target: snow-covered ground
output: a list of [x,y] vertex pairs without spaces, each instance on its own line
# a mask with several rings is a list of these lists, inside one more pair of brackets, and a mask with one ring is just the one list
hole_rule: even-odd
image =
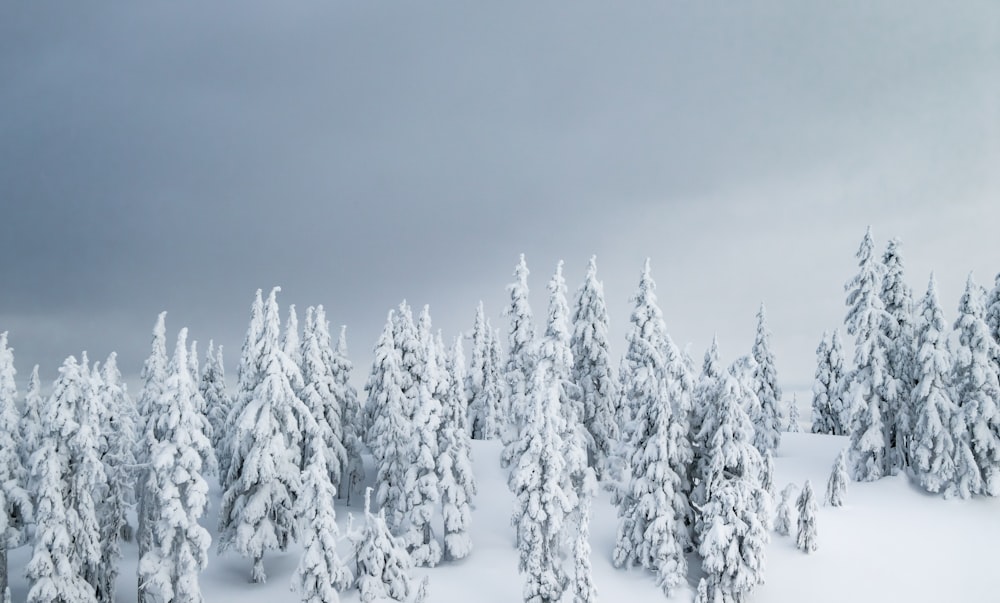
[[[1000,602],[1000,500],[980,498],[966,501],[948,500],[922,492],[901,475],[866,484],[850,483],[846,506],[837,509],[821,506],[818,518],[819,550],[809,555],[796,550],[793,538],[774,535],[768,549],[766,583],[755,591],[754,601],[773,603],[868,601],[943,602]],[[475,551],[464,561],[415,571],[418,576],[428,575],[430,603],[509,603],[521,600],[522,580],[518,573],[510,517],[512,501],[499,461],[500,445],[492,442],[472,442],[479,489],[472,526]],[[298,561],[298,549],[266,556],[267,584],[257,585],[249,583],[250,562],[230,553],[216,557],[214,550],[201,582],[207,603],[268,603],[299,600],[289,589],[290,577]],[[603,602],[666,601],[649,572],[616,570],[610,562],[617,518],[605,492],[594,505],[591,529],[594,579]],[[788,483],[811,479],[817,495],[822,496],[835,457],[847,443],[847,438],[812,434],[785,434],[777,457],[775,483],[778,491]],[[136,547],[126,544],[117,600],[123,603],[135,602]],[[31,551],[26,546],[10,553],[13,601],[24,601],[28,587],[21,572]],[[217,487],[205,524],[214,534],[219,493]],[[358,507],[349,509],[338,504],[338,518],[345,523],[349,512],[362,516]],[[692,601],[694,591],[686,587],[669,600]],[[689,583],[697,580],[699,562],[692,556]],[[342,594],[343,602],[358,601],[357,591]]]

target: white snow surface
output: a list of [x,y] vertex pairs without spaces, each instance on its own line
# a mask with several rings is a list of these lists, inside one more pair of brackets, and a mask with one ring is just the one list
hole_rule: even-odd
[[[850,482],[844,508],[820,506],[817,520],[818,550],[810,555],[796,549],[794,535],[782,537],[772,533],[767,550],[766,584],[758,587],[751,600],[763,603],[891,601],[907,602],[1000,601],[997,552],[1000,545],[1000,499],[944,500],[941,496],[926,494],[902,475],[867,483]],[[517,552],[513,545],[514,531],[510,523],[513,500],[499,462],[501,446],[498,442],[471,442],[479,489],[472,520],[473,553],[463,561],[415,570],[416,578],[429,577],[429,603],[509,603],[522,600],[523,579],[517,572]],[[202,523],[214,536],[208,567],[200,578],[206,603],[265,603],[298,601],[298,595],[290,591],[290,581],[302,549],[265,555],[267,584],[250,584],[251,562],[230,551],[218,557],[214,544],[220,493],[216,485],[211,492],[211,506]],[[691,556],[688,583],[666,600],[649,571],[615,569],[610,563],[618,517],[603,491],[592,508],[591,536],[594,580],[601,602],[691,602],[700,572],[700,559]],[[847,437],[785,432],[775,459],[775,487],[779,490],[792,481],[800,488],[806,479],[824,486],[838,453],[848,444]],[[135,576],[137,552],[134,543],[122,546],[125,554],[118,583],[118,602],[136,602]],[[26,545],[10,553],[12,601],[25,601],[28,586],[22,574],[31,552]],[[363,509],[346,507],[338,500],[336,510],[343,531],[349,512],[362,522]],[[340,595],[344,603],[360,601],[356,589]],[[343,541],[341,555],[348,556],[348,543]]]

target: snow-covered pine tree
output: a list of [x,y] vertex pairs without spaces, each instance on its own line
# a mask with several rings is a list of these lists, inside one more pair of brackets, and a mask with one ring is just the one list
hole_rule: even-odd
[[705,491],[700,486],[705,479],[701,472],[707,466],[704,460],[705,452],[708,448],[707,443],[701,439],[703,434],[702,426],[707,415],[714,412],[723,369],[721,365],[718,337],[713,335],[712,343],[705,354],[701,373],[695,386],[692,398],[692,408],[690,424],[693,453],[691,474],[692,480],[691,503],[701,505],[706,502],[703,497]]
[[131,541],[133,528],[128,524],[127,509],[135,503],[134,489],[135,471],[135,426],[137,419],[134,405],[129,397],[117,366],[117,356],[113,351],[103,365],[97,394],[102,398],[100,424],[103,446],[100,450],[101,458],[107,480],[107,495],[99,501],[98,516],[100,528],[101,560],[98,570],[97,594],[99,601],[114,602],[118,562],[122,557],[120,544],[121,540]]
[[[873,255],[874,245],[869,226],[856,255],[859,261],[859,273],[846,285],[848,313],[845,319],[847,333],[855,337],[855,368],[849,377],[849,385],[845,393],[851,404],[853,422],[848,427],[851,437],[852,474],[855,479],[861,481],[873,481],[889,473],[890,467],[887,463],[887,449],[886,430],[883,426],[883,414],[886,409],[885,392],[891,378],[888,373],[888,343],[884,337],[883,323],[889,319],[880,296],[884,267]],[[896,421],[891,415],[884,420]]]
[[429,307],[424,305],[415,333],[420,350],[419,363],[411,367],[411,374],[416,390],[416,398],[412,416],[413,432],[412,448],[404,476],[404,485],[406,489],[408,529],[404,537],[415,565],[433,567],[441,560],[442,552],[433,530],[433,522],[440,499],[440,487],[437,468],[439,454],[438,439],[442,412],[440,382],[441,378],[436,345],[432,331]]
[[798,408],[797,395],[793,393],[792,397],[789,403],[788,408],[786,427],[786,431],[790,433],[797,433],[801,431],[801,428],[799,422],[799,412]]
[[936,283],[932,275],[925,295],[920,304],[915,327],[917,345],[915,359],[917,385],[913,392],[914,421],[910,439],[911,470],[921,486],[931,492],[945,491],[947,496],[953,493],[955,477],[955,442],[950,428],[957,408],[951,397],[951,378],[952,362],[947,346],[946,326],[937,293]]
[[235,425],[245,408],[252,401],[254,391],[261,379],[262,365],[261,353],[262,337],[264,326],[264,307],[261,290],[257,288],[250,310],[250,318],[247,331],[242,345],[240,359],[237,368],[237,391],[232,398],[226,421],[227,427],[221,441],[219,460],[220,468],[220,484],[224,492],[229,486],[230,466],[233,455],[232,441],[236,434]]
[[886,311],[886,318],[881,324],[883,341],[887,344],[886,382],[884,388],[883,427],[887,444],[887,469],[890,474],[897,474],[906,464],[905,452],[911,414],[910,403],[912,399],[913,379],[913,307],[912,292],[903,279],[903,263],[900,239],[891,239],[882,258],[883,276],[880,296]]
[[5,426],[0,431],[0,594],[4,593],[8,586],[8,572],[7,553],[8,549],[22,544],[24,539],[24,524],[30,522],[32,518],[31,498],[27,489],[27,474],[21,460],[21,447],[18,441],[16,398],[17,397],[13,351],[8,345],[7,332],[1,332],[0,337],[0,421]]
[[519,446],[520,433],[531,410],[528,406],[529,388],[533,380],[535,349],[535,331],[529,299],[528,277],[529,273],[523,252],[513,274],[515,280],[506,287],[510,295],[510,305],[503,311],[509,320],[508,339],[508,358],[504,373],[506,388],[502,409],[506,419],[501,429],[504,451],[500,461],[505,468],[509,465],[517,466],[518,462],[512,455]]
[[393,326],[395,319],[394,312],[390,311],[381,335],[375,346],[372,370],[366,385],[368,400],[365,408],[368,427],[365,439],[373,455],[376,474],[376,502],[391,529],[396,530],[402,525],[406,508],[406,501],[403,483],[406,467],[410,463],[408,445],[412,438],[412,426],[409,420],[403,390],[403,373],[399,351],[394,343]]
[[[346,326],[341,326],[337,347],[331,359],[331,367],[336,387],[336,397],[340,405],[344,444],[347,460],[338,489],[338,496],[346,498],[347,503],[350,504],[352,495],[363,481],[365,474],[362,457],[364,445],[363,411],[357,391],[350,382],[353,366],[348,354]],[[316,320],[325,322],[325,312],[321,305],[317,309]]]
[[600,478],[613,444],[617,439],[617,426],[615,418],[615,402],[617,398],[617,383],[612,373],[608,336],[608,314],[604,296],[603,283],[597,280],[596,255],[590,259],[585,280],[578,292],[572,319],[573,331],[570,345],[574,361],[573,380],[582,391],[583,422],[592,444],[588,450],[588,462]]
[[466,380],[466,387],[468,394],[468,417],[471,438],[481,440],[494,439],[500,435],[503,425],[503,399],[504,387],[499,358],[499,343],[489,320],[485,316],[481,301],[477,308],[476,319],[472,334],[473,353],[469,374]]
[[835,507],[843,506],[845,497],[847,492],[849,477],[847,470],[847,451],[845,450],[838,455],[827,484],[826,497],[826,504]]
[[[200,375],[200,367],[198,357],[198,344],[197,340],[191,340],[190,347],[188,353],[188,368],[194,383],[198,383]],[[204,408],[197,409],[204,414],[205,410]]]
[[773,498],[775,490],[774,479],[774,458],[772,453],[769,451],[763,455],[763,467],[760,480],[761,482],[761,488]]
[[793,523],[793,506],[792,501],[798,488],[791,483],[781,490],[779,504],[777,505],[774,523],[774,529],[776,533],[782,536],[789,536]]
[[567,516],[573,509],[570,494],[564,490],[566,468],[559,426],[561,391],[550,359],[540,359],[534,365],[534,374],[527,406],[531,413],[526,419],[513,457],[518,462],[512,469],[510,484],[516,500],[512,521],[516,530],[519,553],[519,571],[525,576],[524,599],[526,603],[553,603],[560,600],[567,586],[567,577],[561,553],[563,549],[563,530]]
[[[442,373],[442,381],[445,387],[442,403],[442,417],[439,435],[439,450],[438,465],[444,532],[444,560],[458,560],[471,554],[472,542],[469,530],[471,519],[471,501],[476,492],[476,484],[471,465],[469,437],[466,425],[465,374],[465,361],[460,338],[456,338],[447,360],[446,371]],[[444,352],[438,332],[438,349]]]
[[324,316],[318,319],[316,309],[310,306],[307,310],[299,354],[303,385],[298,394],[309,412],[318,431],[314,434],[305,434],[300,464],[303,470],[315,452],[309,449],[309,442],[322,442],[325,454],[324,464],[330,472],[330,479],[333,484],[340,484],[347,461],[347,455],[343,440],[341,405],[337,397],[337,386],[332,370],[333,352],[331,348],[329,329]]
[[322,439],[313,434],[314,442],[309,443],[310,456],[302,476],[302,493],[297,502],[296,513],[303,525],[303,552],[292,578],[292,589],[300,594],[302,601],[309,603],[338,603],[340,591],[347,590],[354,581],[349,569],[337,553],[339,534],[333,501],[336,496],[334,484],[330,480],[330,471],[327,465],[325,448]]
[[288,306],[288,312],[281,343],[282,349],[295,365],[301,367],[302,361],[298,319],[294,303]]
[[27,597],[27,603],[51,603],[55,602],[96,603],[94,587],[86,581],[75,566],[67,561],[71,556],[74,546],[69,527],[70,522],[64,498],[68,486],[64,477],[68,469],[67,458],[57,450],[58,436],[46,432],[42,436],[38,450],[31,457],[31,486],[36,508],[36,529],[34,534],[32,556],[26,567],[26,576],[30,585]]
[[810,481],[807,479],[797,500],[798,520],[796,542],[797,548],[807,553],[815,552],[817,548],[816,516],[818,511],[817,505]]
[[716,406],[703,424],[704,440],[709,446],[705,457],[704,484],[706,503],[696,513],[702,567],[706,574],[708,590],[725,601],[743,601],[758,583],[762,583],[765,563],[765,548],[769,539],[770,515],[770,498],[760,484],[763,461],[753,442],[753,427],[740,397],[754,394],[741,387],[732,373],[724,373]]
[[219,522],[219,552],[232,549],[253,560],[252,581],[263,582],[266,578],[263,567],[263,554],[270,549],[285,550],[290,542],[296,539],[298,530],[293,508],[301,488],[298,461],[302,444],[299,420],[312,421],[308,411],[297,396],[292,384],[298,369],[279,344],[280,323],[276,295],[281,289],[276,286],[268,296],[263,315],[263,321],[258,347],[259,379],[232,425],[232,435],[226,450],[231,456],[226,489],[223,494]]
[[232,401],[226,389],[223,355],[223,346],[214,347],[214,342],[210,341],[204,365],[199,382],[199,392],[203,399],[210,430],[210,439],[220,467],[220,483],[224,480],[221,471],[223,464],[222,457],[224,453],[222,446],[225,438],[226,432],[230,427],[226,422],[232,406]]
[[957,336],[958,345],[954,350],[954,392],[958,411],[952,426],[956,445],[969,449],[964,455],[971,456],[972,463],[964,463],[957,457],[956,463],[968,465],[956,475],[960,495],[983,493],[993,496],[1000,495],[1000,387],[997,365],[991,360],[1000,354],[1000,348],[990,335],[977,287],[970,273],[959,307],[959,315],[954,326]]
[[[371,603],[384,599],[402,602],[410,600],[417,588],[411,575],[413,562],[402,539],[393,536],[386,521],[383,510],[376,515],[371,513],[370,506],[371,487],[366,491],[365,516],[366,520],[364,530],[355,540],[356,579],[362,603]],[[419,603],[421,599],[418,594],[413,603]],[[419,588],[425,591],[426,584]]]
[[822,340],[817,349],[817,365],[813,387],[812,414],[812,425],[811,432],[835,435],[847,435],[849,431],[849,423],[845,423],[845,419],[849,419],[850,411],[844,397],[844,364],[843,351],[838,329],[833,331],[832,337],[829,331],[824,332]]
[[596,603],[598,596],[597,589],[593,582],[593,574],[591,560],[590,530],[591,500],[596,492],[597,487],[596,480],[589,477],[584,494],[580,496],[577,512],[579,517],[573,547],[573,555],[574,565],[572,587],[573,603]]
[[161,399],[148,418],[153,436],[149,453],[149,468],[144,489],[147,504],[151,510],[149,547],[139,560],[138,573],[146,594],[160,601],[199,603],[203,601],[197,576],[207,565],[211,536],[198,522],[204,513],[208,500],[208,485],[202,474],[206,449],[210,459],[214,460],[209,439],[205,432],[204,416],[198,409],[199,396],[196,382],[191,374],[186,339],[188,329],[182,328],[178,335],[173,359],[169,367]]
[[21,412],[19,423],[19,435],[20,457],[22,465],[27,471],[30,467],[30,456],[38,449],[40,437],[43,430],[41,419],[43,400],[41,394],[41,386],[38,372],[39,366],[35,365],[31,373]]
[[780,410],[781,391],[777,378],[774,355],[770,348],[770,333],[767,327],[765,305],[761,303],[757,316],[757,325],[754,343],[752,347],[752,356],[756,362],[754,376],[754,387],[760,404],[758,417],[751,416],[755,427],[755,442],[762,455],[768,450],[774,452],[779,447],[782,421]]

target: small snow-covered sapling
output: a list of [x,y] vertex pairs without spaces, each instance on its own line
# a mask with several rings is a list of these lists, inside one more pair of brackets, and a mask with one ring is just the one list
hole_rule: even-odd
[[796,485],[789,483],[781,492],[781,499],[777,507],[774,528],[779,535],[786,536],[790,534],[792,523],[792,499],[797,489]]
[[837,507],[843,506],[845,497],[847,492],[847,485],[849,477],[847,470],[847,450],[843,450],[838,456],[828,481],[826,495],[826,504],[830,506]]
[[816,520],[817,510],[817,504],[814,497],[810,481],[806,480],[801,493],[797,500],[798,518],[798,527],[796,543],[797,548],[807,553],[814,552],[817,548]]

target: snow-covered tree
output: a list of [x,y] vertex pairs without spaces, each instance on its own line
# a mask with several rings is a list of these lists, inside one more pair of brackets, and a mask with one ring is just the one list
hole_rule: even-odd
[[27,597],[27,603],[97,603],[94,587],[85,580],[76,566],[69,561],[73,553],[74,545],[70,532],[71,521],[65,501],[67,485],[64,477],[68,469],[66,456],[57,451],[58,438],[47,433],[43,436],[39,448],[31,457],[31,479],[36,511],[36,529],[34,534],[32,555],[26,567],[26,576],[30,585]]
[[818,511],[817,505],[810,481],[807,479],[797,500],[796,505],[798,512],[798,521],[796,543],[797,548],[807,553],[815,552],[817,548],[816,516]]
[[341,403],[337,398],[337,385],[332,370],[333,352],[331,348],[329,328],[323,315],[317,321],[316,308],[308,307],[299,354],[303,383],[299,396],[313,420],[318,433],[304,435],[305,444],[300,462],[303,470],[315,452],[309,449],[309,442],[322,442],[325,453],[324,464],[330,472],[331,483],[340,484],[347,459],[347,453],[343,444],[342,413]]
[[477,307],[475,323],[472,334],[472,361],[467,381],[468,403],[468,418],[473,439],[483,440],[496,438],[500,433],[503,420],[502,413],[503,394],[500,367],[496,359],[493,329],[485,315],[482,302]]
[[204,403],[210,431],[210,439],[220,465],[220,483],[224,480],[221,474],[223,450],[222,446],[226,433],[229,428],[227,421],[232,405],[232,401],[226,389],[223,353],[223,346],[214,347],[214,342],[210,341],[201,375],[199,381],[199,392]]
[[847,492],[849,477],[847,470],[847,451],[845,450],[838,455],[827,484],[826,497],[826,504],[835,507],[843,506],[845,497]]
[[593,574],[591,560],[591,550],[589,535],[591,500],[596,490],[596,481],[589,478],[584,495],[580,496],[577,512],[579,516],[573,547],[573,556],[574,566],[572,584],[573,603],[595,603],[598,599],[596,587],[593,582]]
[[553,370],[548,361],[536,363],[527,408],[532,412],[526,419],[513,458],[517,460],[517,465],[513,466],[510,485],[515,497],[515,507],[512,522],[516,530],[519,553],[519,571],[525,576],[524,599],[526,603],[552,603],[560,600],[567,587],[567,577],[561,554],[563,530],[567,514],[573,510],[570,495],[564,488],[566,471],[559,426],[561,387],[555,379]]
[[8,347],[7,332],[1,332],[0,337],[0,421],[5,426],[0,431],[0,595],[7,590],[8,582],[7,549],[21,545],[24,535],[22,531],[25,523],[31,521],[32,515],[31,499],[27,489],[27,474],[21,460],[21,447],[18,440],[16,399],[17,395],[15,379],[16,373],[13,362],[13,350]]
[[763,455],[763,469],[761,473],[761,488],[773,498],[775,489],[774,480],[774,455],[769,451]]
[[[347,461],[338,490],[338,495],[345,498],[350,505],[352,494],[364,480],[365,473],[362,459],[364,431],[363,412],[358,393],[350,381],[353,365],[348,356],[346,326],[342,326],[340,332],[336,349],[331,360],[332,371],[336,388],[336,397],[340,404],[344,445],[347,456]],[[316,320],[325,320],[325,313],[320,305],[317,309]]]
[[920,304],[916,324],[916,367],[917,385],[913,392],[914,421],[910,439],[911,469],[921,486],[931,492],[953,493],[955,475],[955,456],[956,448],[951,427],[958,409],[951,398],[951,378],[952,363],[946,341],[947,337],[946,326],[938,299],[936,283],[932,275],[925,295]]
[[883,426],[885,434],[887,450],[887,471],[894,475],[906,465],[905,451],[911,414],[910,403],[912,399],[913,379],[913,307],[912,292],[903,279],[903,263],[900,239],[891,239],[882,258],[883,270],[882,288],[880,295],[887,315],[881,324],[882,339],[887,345],[886,381],[884,388]]
[[121,558],[120,543],[122,539],[129,541],[132,537],[132,526],[128,524],[127,509],[135,503],[134,489],[135,471],[135,426],[137,419],[134,405],[129,397],[117,366],[117,356],[113,351],[103,365],[100,377],[97,381],[98,395],[102,398],[99,407],[103,412],[100,421],[101,439],[103,443],[99,450],[107,481],[107,494],[99,503],[99,515],[101,551],[97,590],[98,600],[114,602],[118,562]]
[[394,343],[393,326],[395,321],[394,312],[390,311],[382,333],[375,346],[373,366],[366,388],[368,399],[365,407],[368,427],[365,439],[373,455],[376,474],[376,500],[391,529],[396,530],[402,524],[406,507],[405,491],[403,487],[406,467],[409,463],[408,443],[412,440],[412,426],[409,420],[403,390],[403,373],[399,351]]
[[308,411],[297,396],[292,384],[299,370],[279,344],[280,323],[276,294],[281,290],[276,286],[269,295],[263,313],[263,322],[259,342],[259,379],[250,391],[250,397],[242,407],[231,428],[233,432],[227,448],[231,456],[226,489],[223,494],[219,522],[219,552],[232,549],[253,560],[252,578],[254,582],[264,582],[263,556],[265,551],[274,549],[285,550],[290,541],[295,540],[298,532],[293,509],[301,488],[298,461],[302,444],[299,420],[312,421]]
[[[885,396],[891,377],[888,372],[888,343],[884,337],[884,322],[890,319],[880,298],[884,267],[873,255],[874,245],[869,227],[856,255],[859,261],[859,273],[846,284],[848,313],[845,320],[848,333],[855,337],[855,368],[849,378],[849,387],[846,394],[851,402],[853,422],[850,426],[852,469],[854,478],[860,481],[871,481],[888,474],[891,468],[887,463],[887,432],[883,424],[883,414],[888,407]],[[894,421],[895,416],[884,419]]]
[[288,312],[281,343],[282,349],[295,365],[301,367],[302,362],[298,320],[295,305],[291,303],[288,308]]
[[292,588],[300,594],[302,601],[309,603],[338,603],[339,592],[348,589],[354,580],[349,569],[337,553],[339,534],[333,502],[336,494],[334,485],[331,481],[323,441],[319,438],[308,446],[311,452],[302,477],[302,493],[297,502],[296,514],[303,524],[303,554],[292,578]]
[[752,355],[755,361],[754,385],[759,403],[759,416],[751,416],[755,427],[755,443],[762,455],[768,450],[775,451],[779,447],[782,421],[780,410],[781,390],[777,380],[774,355],[770,348],[770,333],[767,327],[765,305],[762,303],[757,314],[757,326],[755,338],[752,348]]
[[144,492],[152,521],[146,524],[151,531],[149,539],[151,545],[139,559],[139,578],[147,595],[162,601],[200,603],[203,599],[197,577],[207,565],[211,538],[207,530],[198,523],[208,503],[208,485],[202,475],[204,450],[211,452],[211,444],[205,432],[205,420],[198,408],[199,394],[188,363],[187,328],[180,330],[161,399],[148,418],[153,436],[149,453],[149,465]]
[[[392,536],[382,510],[377,514],[372,514],[370,508],[370,497],[371,489],[366,493],[365,516],[366,520],[364,530],[355,540],[356,579],[362,603],[370,603],[387,599],[400,602],[409,601],[417,590],[410,572],[413,566],[413,562],[402,539]],[[416,596],[415,603],[420,601],[422,597]],[[426,590],[425,584],[420,590]]]
[[[721,364],[718,337],[714,336],[711,345],[705,354],[701,372],[695,385],[692,398],[692,411],[690,417],[691,438],[693,451],[692,466],[693,498],[699,490],[698,486],[702,481],[701,469],[705,467],[703,459],[708,444],[700,439],[703,433],[702,428],[705,418],[709,413],[714,412],[722,374],[724,369]],[[706,502],[702,499],[700,503]]]
[[608,336],[608,314],[604,296],[603,283],[597,280],[596,257],[591,257],[585,281],[578,291],[572,320],[573,332],[570,345],[574,361],[573,382],[581,389],[583,414],[582,418],[592,444],[588,452],[588,461],[599,477],[603,474],[604,465],[618,436],[615,415],[615,402],[617,398],[617,383],[612,373]]
[[[959,307],[959,316],[954,325],[958,344],[954,351],[954,390],[958,411],[952,425],[956,445],[969,448],[967,453],[973,461],[957,474],[960,494],[985,492],[991,496],[1000,496],[1000,383],[997,366],[992,359],[1000,354],[1000,346],[992,338],[984,318],[984,311],[977,287],[970,274]],[[963,463],[957,457],[955,462]]]
[[[466,425],[465,372],[465,361],[460,338],[456,338],[447,361],[446,371],[441,374],[444,387],[439,444],[438,468],[444,529],[444,559],[456,561],[471,554],[472,542],[469,530],[471,519],[471,501],[476,492],[476,484],[471,465],[469,437]],[[439,350],[443,350],[439,335]]]
[[845,435],[849,433],[850,409],[844,394],[844,362],[843,351],[838,329],[833,331],[832,336],[829,331],[825,332],[816,352],[817,356],[817,365],[813,387],[812,414],[812,433],[821,433],[835,435]]
[[789,536],[794,521],[793,516],[793,505],[792,501],[798,488],[795,485],[790,483],[781,492],[781,497],[776,509],[774,524],[774,529],[777,534],[784,536]]
[[[200,376],[200,367],[198,357],[198,344],[197,340],[191,340],[190,347],[188,353],[188,368],[194,383],[198,383]],[[204,414],[206,409],[204,408],[199,408],[198,411]]]
[[509,320],[508,337],[508,357],[505,372],[506,390],[505,401],[502,407],[506,420],[501,430],[504,447],[504,451],[501,459],[503,466],[517,465],[517,459],[513,458],[513,452],[518,446],[521,431],[528,416],[531,412],[528,399],[530,395],[529,388],[533,380],[534,364],[535,331],[529,299],[528,277],[529,273],[524,254],[521,254],[513,275],[515,280],[506,287],[510,295],[510,305],[503,311]]
[[30,456],[38,449],[43,427],[41,421],[43,399],[41,395],[41,386],[38,372],[39,366],[35,365],[31,373],[19,420],[19,434],[20,458],[23,466],[27,471],[30,467]]
[[786,427],[786,432],[795,433],[802,431],[799,422],[799,412],[798,408],[797,395],[793,393],[792,397],[788,405],[788,409]]
[[254,391],[261,379],[262,367],[261,349],[264,326],[264,307],[261,290],[257,288],[250,310],[250,318],[247,331],[242,345],[240,359],[237,368],[237,391],[230,401],[229,411],[226,417],[226,428],[220,442],[218,459],[220,471],[220,485],[224,492],[230,485],[230,465],[233,457],[232,444],[237,432],[234,426],[254,396]]

